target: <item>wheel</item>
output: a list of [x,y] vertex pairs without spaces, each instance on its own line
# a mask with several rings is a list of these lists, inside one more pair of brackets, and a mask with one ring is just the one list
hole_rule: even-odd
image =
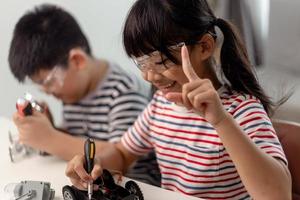
[[76,200],[76,197],[74,193],[73,188],[67,185],[68,186],[64,186],[62,190],[63,195],[63,199],[66,200]]
[[112,175],[108,170],[104,169],[103,168],[102,179],[103,177],[104,187],[105,187],[111,190],[115,188],[116,186],[114,179]]
[[144,198],[141,190],[137,183],[133,181],[128,181],[129,182],[126,182],[125,187],[129,192],[131,194],[137,195],[135,196],[139,199],[136,200],[144,200]]

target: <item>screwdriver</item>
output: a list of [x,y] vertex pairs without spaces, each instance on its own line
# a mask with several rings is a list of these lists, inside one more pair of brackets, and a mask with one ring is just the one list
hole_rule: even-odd
[[[89,138],[85,141],[84,147],[85,161],[85,168],[88,174],[91,175],[92,170],[94,165],[95,150],[95,143],[93,139]],[[88,199],[90,200],[92,199],[93,191],[93,183],[91,180],[88,184]]]

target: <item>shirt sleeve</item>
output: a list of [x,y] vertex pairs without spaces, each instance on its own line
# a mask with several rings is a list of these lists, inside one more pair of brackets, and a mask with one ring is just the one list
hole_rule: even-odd
[[153,143],[152,143],[150,131],[151,119],[152,113],[151,115],[152,102],[150,102],[143,112],[138,118],[135,122],[133,126],[131,126],[121,139],[121,141],[125,148],[135,155],[142,155],[147,153],[153,150]]
[[251,139],[261,150],[267,154],[271,155],[271,156],[280,160],[287,164],[287,160],[281,145],[271,122],[271,121],[262,105],[258,99],[248,99],[241,102],[236,108],[232,114],[244,131]]
[[148,102],[148,99],[144,96],[140,94],[137,92],[132,91],[128,91],[128,92],[120,94],[118,97],[114,98],[111,104],[111,108],[109,114],[109,131],[110,137],[109,141],[111,142],[115,142],[119,141],[121,137],[135,121],[139,115],[143,111],[146,106]]

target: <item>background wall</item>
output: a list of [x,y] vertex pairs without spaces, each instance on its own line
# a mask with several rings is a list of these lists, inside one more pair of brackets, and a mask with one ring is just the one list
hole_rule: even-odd
[[[15,80],[10,71],[7,60],[8,51],[14,26],[19,18],[28,10],[35,6],[46,2],[60,5],[70,12],[77,20],[88,37],[95,56],[114,60],[120,64],[121,66],[134,73],[138,73],[134,65],[126,56],[123,50],[121,33],[124,20],[130,7],[135,0],[88,0],[84,1],[60,0],[28,0],[24,1],[18,0],[1,0],[0,13],[0,92],[0,116],[10,117],[15,110],[15,105],[16,99],[26,91],[30,92],[39,99],[48,101],[57,123],[60,119],[60,111],[61,105],[53,98],[48,97],[39,92],[35,87],[21,85]],[[279,97],[291,88],[294,88],[295,92],[289,101],[281,108],[281,112],[278,112],[278,118],[288,119],[300,122],[300,109],[299,105],[300,97],[300,69],[299,65],[300,61],[299,35],[300,25],[299,21],[300,17],[298,9],[300,4],[300,0],[272,0],[270,3],[270,19],[261,24],[258,25],[260,30],[265,34],[269,30],[267,41],[266,56],[267,57],[265,66],[261,68],[262,71],[260,77],[265,88],[272,97]],[[254,16],[269,15],[269,11],[267,7],[268,0],[256,0],[253,2],[261,2],[260,9],[252,7],[250,9],[260,10],[259,14]],[[267,25],[270,20],[270,26]]]
[[300,123],[300,48],[300,14],[299,10],[300,4],[300,0],[271,0],[270,3],[269,33],[266,47],[266,66],[262,67],[259,76],[262,83],[269,95],[276,100],[281,98],[292,92],[292,94],[288,101],[279,108],[275,116],[277,118],[294,121]]
[[19,18],[27,11],[31,9],[35,6],[46,2],[56,4],[64,8],[72,14],[77,20],[88,38],[93,51],[94,56],[113,60],[120,64],[123,67],[134,73],[138,73],[133,64],[126,56],[123,50],[121,33],[124,21],[128,11],[134,0],[122,0],[118,1],[114,0],[88,0],[84,1],[62,0],[50,0],[46,1],[38,0],[28,0],[24,1],[16,0],[4,1],[2,0],[0,8],[0,22],[1,26],[0,31],[0,89],[1,93],[0,108],[0,116],[11,117],[15,109],[15,105],[16,99],[26,91],[31,92],[38,100],[46,100],[50,105],[56,121],[56,123],[60,121],[60,111],[61,107],[60,103],[53,98],[42,94],[35,86],[26,86],[19,84],[10,71],[7,60],[9,47],[14,27]]
[[256,66],[262,66],[265,62],[265,52],[268,33],[269,12],[270,0],[238,0],[240,1],[232,0],[213,0],[214,2],[213,6],[215,11],[216,16],[226,19],[236,25],[239,30],[246,45],[246,46],[251,63]]

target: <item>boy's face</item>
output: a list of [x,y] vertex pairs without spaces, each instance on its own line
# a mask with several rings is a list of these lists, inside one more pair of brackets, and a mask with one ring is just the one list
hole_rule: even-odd
[[44,69],[41,70],[37,73],[30,77],[32,81],[40,86],[42,91],[48,94],[52,95],[58,99],[62,100],[65,103],[74,103],[80,100],[84,94],[86,90],[84,86],[86,85],[84,77],[78,69],[74,66],[63,67],[63,66],[56,65],[52,70],[48,70]]
[[64,81],[66,74],[66,69],[65,69],[61,66],[56,65],[50,70],[40,70],[39,73],[31,77],[32,80],[42,88],[45,92],[49,93],[53,93],[60,90],[63,86],[64,85]]

